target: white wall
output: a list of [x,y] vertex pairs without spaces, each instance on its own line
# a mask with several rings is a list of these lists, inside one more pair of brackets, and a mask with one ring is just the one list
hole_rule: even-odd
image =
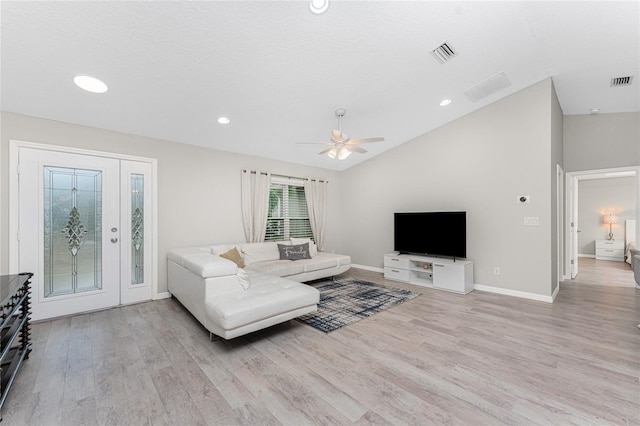
[[[565,172],[586,171],[634,166],[638,167],[636,181],[636,202],[635,216],[640,224],[640,112],[626,113],[565,116],[563,136]],[[640,227],[637,227],[636,238],[640,241]]]
[[611,226],[615,240],[623,240],[625,233],[625,219],[635,218],[635,213],[637,200],[636,177],[621,177],[617,178],[579,180],[578,203],[579,226],[580,232],[578,236],[578,250],[579,254],[595,255],[595,246],[594,241],[598,239],[606,239],[609,232],[609,226],[602,223],[603,215],[610,211],[615,211],[618,217],[618,223]]
[[170,248],[217,243],[245,241],[241,215],[240,188],[241,170],[247,168],[300,177],[317,177],[329,180],[329,204],[325,250],[342,251],[340,227],[341,219],[338,174],[330,171],[244,155],[230,153],[183,144],[31,117],[10,113],[2,112],[1,119],[0,174],[0,273],[16,272],[9,271],[8,240],[8,214],[9,210],[8,193],[8,148],[10,139],[157,158],[158,162],[158,232],[159,292],[166,291],[166,253]]
[[[558,278],[563,275],[563,271],[558,269],[558,234],[558,228],[562,229],[562,220],[557,221],[558,213],[558,165],[564,168],[563,147],[563,114],[554,88],[552,86],[550,104],[551,102],[550,117],[550,159],[549,168],[551,183],[550,209],[549,214],[551,219],[550,241],[551,245],[550,250],[552,293],[556,288],[559,282]],[[560,265],[564,265],[564,261],[560,260]],[[564,180],[559,184],[564,186]]]
[[[393,250],[393,213],[397,211],[422,211],[465,210],[467,214],[467,257],[474,261],[474,283],[541,295],[550,296],[552,289],[552,264],[550,255],[552,224],[555,219],[555,212],[551,215],[551,178],[555,173],[555,163],[551,171],[551,139],[555,137],[553,162],[558,156],[558,106],[554,105],[552,81],[546,80],[404,144],[373,159],[343,172],[341,201],[343,214],[344,247],[354,263],[378,267],[383,266],[383,254]],[[540,217],[540,226],[523,226],[524,216]],[[517,203],[517,195],[531,195],[531,204]],[[501,268],[501,276],[493,276],[494,265]]]
[[564,156],[565,172],[592,170],[640,165],[640,113],[618,113],[614,114],[576,115],[564,116]]
[[[393,249],[393,211],[464,210],[468,212],[468,257],[475,262],[475,283],[541,295],[550,295],[555,285],[555,187],[555,165],[564,163],[565,172],[640,164],[640,114],[610,114],[562,117],[552,83],[549,79],[437,129],[344,172],[340,173],[236,154],[2,112],[0,163],[0,273],[8,273],[8,189],[7,168],[8,139],[16,139],[159,158],[159,236],[160,292],[166,289],[165,253],[172,247],[244,240],[240,214],[239,175],[242,168],[255,168],[288,175],[318,177],[330,180],[327,249],[352,254],[354,263],[382,268],[382,255]],[[524,216],[540,217],[540,226],[532,227],[522,225]],[[531,204],[517,204],[516,197],[525,194],[532,195]],[[501,276],[493,275],[493,266],[501,267]],[[616,149],[602,150],[608,144]]]

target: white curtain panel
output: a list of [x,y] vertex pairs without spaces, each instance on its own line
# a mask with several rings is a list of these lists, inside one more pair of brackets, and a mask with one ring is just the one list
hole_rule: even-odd
[[268,212],[269,196],[269,190],[271,182],[271,174],[266,172],[242,170],[241,193],[243,223],[247,242],[260,242],[264,241],[266,230]]
[[305,195],[311,227],[315,240],[315,242],[319,251],[323,250],[325,234],[326,204],[326,198],[328,182],[308,179],[304,183]]

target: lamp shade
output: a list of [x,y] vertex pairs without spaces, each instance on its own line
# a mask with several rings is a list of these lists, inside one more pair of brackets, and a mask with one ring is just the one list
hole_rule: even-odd
[[608,214],[603,216],[603,223],[606,224],[616,224],[617,222],[617,216],[616,216],[612,214]]

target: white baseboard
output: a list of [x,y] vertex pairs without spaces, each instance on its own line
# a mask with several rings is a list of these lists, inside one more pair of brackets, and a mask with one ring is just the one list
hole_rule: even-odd
[[482,291],[500,294],[517,297],[539,301],[550,303],[553,303],[553,296],[547,296],[531,293],[489,286],[478,284],[474,284],[474,290]]
[[169,298],[171,298],[171,293],[167,291],[167,292],[158,293],[154,299],[152,300],[159,300]]
[[365,270],[375,272],[384,273],[384,269],[382,268],[373,267],[364,265],[356,264],[351,264],[351,267]]
[[581,258],[579,257],[587,258],[591,258],[595,259],[595,255],[593,254],[586,254],[578,253],[578,257]]
[[552,297],[552,302],[556,300],[555,299],[559,291],[560,287],[560,283],[559,282],[555,289],[553,293],[552,294],[551,299]]

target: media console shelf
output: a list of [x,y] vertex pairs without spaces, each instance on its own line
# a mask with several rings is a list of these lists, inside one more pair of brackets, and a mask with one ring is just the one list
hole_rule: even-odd
[[469,260],[457,260],[414,255],[401,255],[397,253],[384,254],[384,278],[388,279],[463,294],[473,291],[473,262]]
[[28,273],[13,275],[0,275],[0,291],[1,307],[0,340],[1,344],[0,353],[0,421],[2,420],[1,413],[9,391],[16,375],[23,361],[28,358],[31,351],[30,326],[30,279],[33,274]]

